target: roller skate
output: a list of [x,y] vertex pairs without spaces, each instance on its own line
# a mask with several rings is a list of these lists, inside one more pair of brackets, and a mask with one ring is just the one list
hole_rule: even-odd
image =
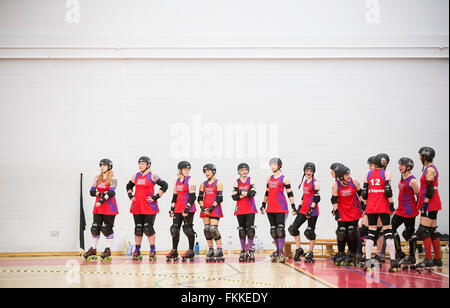
[[338,266],[344,266],[345,264],[345,254],[342,252],[338,252],[338,254],[336,256],[335,261],[335,265]]
[[378,255],[375,255],[374,259],[380,263],[385,263],[385,257],[382,256],[377,254]]
[[252,249],[250,249],[248,253],[248,262],[250,263],[254,263],[255,261],[255,257],[254,252],[256,252]]
[[395,260],[399,263],[406,257],[406,254],[402,251],[398,251],[400,252],[396,252],[395,256]]
[[96,249],[94,249],[91,247],[83,256],[86,262],[89,262],[93,260],[97,260]]
[[364,256],[362,255],[357,255],[356,259],[356,263],[355,265],[356,267],[360,267],[360,268],[364,267],[365,262],[366,260]]
[[293,259],[295,262],[299,262],[301,260],[301,256],[304,254],[304,250],[301,248],[297,248],[299,249],[296,249]]
[[239,262],[241,263],[249,261],[248,260],[248,256],[245,250],[241,250],[239,258]]
[[178,252],[176,249],[172,249],[166,256],[166,262],[170,262],[169,263],[173,261],[173,262],[177,262],[179,261]]
[[188,259],[189,261],[192,262],[194,261],[195,254],[193,250],[190,249],[186,251],[182,256],[182,262],[187,262]]
[[225,260],[223,253],[223,250],[222,249],[218,249],[214,255],[213,258],[215,259],[214,262],[224,262]]
[[149,261],[156,261],[157,259],[156,252],[154,251],[150,251],[149,256]]
[[442,272],[442,267],[443,265],[441,259],[433,259],[434,269],[435,270],[438,272]]
[[140,251],[140,247],[136,247],[134,253],[133,251],[132,260],[135,261],[140,261],[142,260],[142,256]]
[[306,253],[305,258],[305,263],[313,263],[315,262],[314,255],[312,251],[308,251],[310,252]]
[[416,268],[416,260],[414,256],[408,256],[406,257],[400,261],[399,265],[402,270],[415,270]]
[[356,265],[356,260],[355,256],[352,252],[348,252],[345,258],[345,264],[346,266],[350,266],[352,267]]
[[397,261],[398,260],[392,259],[390,261],[390,265],[389,272],[393,273],[394,272],[398,272],[400,270],[399,265]]
[[271,262],[273,263],[277,262],[278,255],[278,251],[279,250],[275,251],[270,255]]
[[417,264],[416,266],[416,270],[418,273],[431,272],[433,271],[434,263],[429,259],[425,258],[422,262]]
[[375,258],[371,258],[373,259],[366,260],[363,268],[364,272],[373,272],[377,270],[382,268],[382,264]]
[[112,259],[111,255],[111,251],[110,248],[107,247],[103,253],[102,253],[100,257],[101,257],[101,261],[104,262],[110,262]]
[[286,256],[285,256],[284,252],[279,252],[277,260],[278,263],[282,263],[284,264],[286,260]]
[[207,263],[214,262],[215,262],[214,254],[214,250],[213,248],[209,248],[208,252],[206,256],[206,261]]

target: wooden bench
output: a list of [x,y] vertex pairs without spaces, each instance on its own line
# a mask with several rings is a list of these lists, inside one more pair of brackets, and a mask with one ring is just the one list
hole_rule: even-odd
[[[336,239],[317,239],[314,246],[321,246],[321,254],[314,257],[330,257],[335,254],[334,246],[337,246],[337,242]],[[284,248],[284,252],[287,258],[292,258],[293,256],[292,245],[294,245],[297,243],[289,241],[291,242],[285,242]],[[448,241],[441,241],[441,247],[446,247],[446,251],[448,251]],[[403,241],[401,243],[402,248],[409,248],[409,242]],[[308,247],[310,242],[300,242],[300,246]],[[418,241],[417,244],[419,245],[423,245],[423,241]],[[422,254],[419,255],[422,257]]]

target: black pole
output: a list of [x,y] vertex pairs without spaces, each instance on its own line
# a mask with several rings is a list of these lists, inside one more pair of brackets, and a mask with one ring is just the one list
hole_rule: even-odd
[[83,190],[82,185],[83,175],[81,172],[80,177],[80,216],[79,233],[80,249],[84,251],[85,250],[84,233],[86,227],[86,223],[84,210],[83,207]]

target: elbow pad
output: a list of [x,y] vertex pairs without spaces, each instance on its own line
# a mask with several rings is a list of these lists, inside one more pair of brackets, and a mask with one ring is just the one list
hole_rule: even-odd
[[250,190],[247,192],[247,196],[251,198],[255,196],[256,195],[256,191],[254,190]]
[[173,194],[172,202],[170,203],[176,203],[177,201],[177,194]]
[[197,199],[198,203],[199,202],[204,200],[204,191],[200,191],[199,194],[198,198]]
[[367,200],[368,196],[368,188],[369,184],[368,183],[364,183],[363,189],[362,192],[362,198],[366,200]]
[[168,184],[163,180],[161,179],[157,179],[159,180],[155,183],[158,184],[160,186],[160,190],[164,192],[164,193],[166,192],[168,188]]
[[268,197],[269,195],[269,193],[266,189],[265,197]]
[[127,183],[126,188],[128,193],[129,190],[133,190],[133,189],[135,185],[131,180]]
[[332,196],[331,199],[331,203],[333,204],[337,204],[339,201],[338,196]]
[[90,194],[92,197],[96,197],[96,189],[94,188],[93,190],[91,187]]
[[115,195],[115,191],[109,190],[108,189],[107,194],[109,197],[110,198],[114,197]]
[[391,189],[390,181],[386,181],[385,186],[384,192],[386,197],[389,198],[391,198],[393,196],[392,187]]
[[284,186],[286,190],[291,189],[291,184],[285,184]]
[[196,199],[196,194],[194,193],[190,193],[189,196],[188,203],[191,205],[193,205]]
[[292,197],[293,199],[294,196],[292,191],[288,192],[287,194],[289,198]]
[[215,200],[219,206],[223,201],[223,196],[218,194]]
[[428,183],[426,191],[425,197],[431,200],[435,192],[435,189],[433,184],[430,184]]
[[313,202],[317,205],[320,201],[321,200],[320,195],[315,195],[313,199]]
[[357,189],[357,194],[360,198],[362,194],[362,190],[360,189],[358,191]]

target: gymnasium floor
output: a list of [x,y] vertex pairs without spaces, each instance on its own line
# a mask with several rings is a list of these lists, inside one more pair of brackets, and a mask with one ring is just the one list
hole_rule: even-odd
[[214,287],[223,288],[340,288],[356,287],[361,288],[449,288],[448,267],[448,254],[444,254],[444,268],[442,273],[431,273],[419,274],[415,272],[409,272],[389,273],[386,266],[372,277],[362,272],[359,268],[341,267],[337,268],[327,259],[317,259],[314,264],[306,264],[302,261],[297,263],[275,264],[270,262],[268,255],[258,255],[255,264],[239,263],[237,254],[227,258],[225,263],[216,264],[206,263],[203,256],[197,257],[194,262],[166,264],[164,255],[158,256],[158,261],[150,262],[145,258],[140,262],[134,262],[129,257],[121,256],[114,257],[110,264],[103,264],[98,260],[88,264],[82,259],[77,257],[0,257],[0,288],[13,287],[66,287],[70,288],[87,287],[130,287],[167,288],[190,288],[211,287],[211,280]]

